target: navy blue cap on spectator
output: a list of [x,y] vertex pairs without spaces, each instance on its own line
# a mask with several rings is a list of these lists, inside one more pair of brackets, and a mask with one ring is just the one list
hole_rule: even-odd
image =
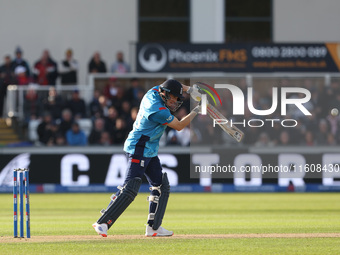
[[22,51],[20,47],[18,46],[15,51],[15,53],[22,53]]

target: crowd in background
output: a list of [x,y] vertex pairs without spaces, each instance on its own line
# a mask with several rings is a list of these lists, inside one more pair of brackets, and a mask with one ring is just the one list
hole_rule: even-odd
[[[24,125],[28,126],[29,122],[36,119],[42,120],[37,129],[40,145],[54,146],[67,145],[120,145],[124,142],[136,118],[140,102],[146,91],[137,78],[131,79],[129,86],[122,86],[115,77],[111,77],[105,87],[94,91],[92,101],[87,104],[81,96],[78,90],[74,90],[70,96],[59,95],[54,87],[59,77],[61,85],[77,85],[78,62],[73,58],[73,53],[71,49],[67,49],[65,53],[65,59],[58,64],[51,57],[48,51],[44,50],[41,57],[32,67],[23,59],[21,49],[17,48],[13,60],[8,54],[4,58],[4,63],[0,67],[0,115],[2,111],[3,100],[6,93],[6,87],[10,84],[25,85],[32,84],[25,94],[24,106]],[[307,116],[303,115],[301,111],[295,107],[288,108],[287,116],[281,116],[280,108],[269,116],[254,116],[245,105],[245,116],[232,116],[232,105],[233,99],[230,93],[223,93],[223,106],[220,110],[228,118],[238,122],[247,121],[245,126],[237,125],[246,134],[242,144],[259,146],[296,145],[312,146],[317,145],[340,145],[340,139],[339,116],[334,116],[329,113],[332,108],[340,109],[340,83],[336,80],[332,81],[330,86],[319,85],[313,84],[313,80],[307,78],[301,86],[311,91],[312,99],[304,105],[313,115]],[[176,145],[187,146],[191,144],[234,144],[233,140],[220,129],[210,125],[211,121],[207,116],[199,116],[196,121],[182,131],[178,131],[167,128],[165,135],[162,137],[160,145]],[[130,67],[124,60],[123,52],[118,52],[116,60],[108,69],[99,52],[95,52],[88,62],[88,73],[123,73],[130,72]],[[271,89],[263,92],[254,93],[253,104],[255,109],[270,109],[272,101]],[[266,122],[262,128],[250,127],[247,123],[249,119],[279,119],[272,127],[271,122]],[[190,112],[190,97],[186,95],[183,105],[175,115],[180,119]],[[87,136],[77,121],[81,119],[90,119],[92,123],[92,130]],[[280,124],[282,119],[296,119],[298,124],[296,128],[286,128]],[[49,86],[49,93],[42,93],[36,90],[34,86]],[[291,86],[288,79],[284,79],[279,86]],[[246,96],[246,85],[238,84]]]
[[[13,59],[10,54],[5,55],[3,62],[0,66],[0,116],[2,115],[4,99],[6,95],[7,87],[10,84],[23,85],[36,84],[42,86],[52,85],[54,87],[60,78],[60,85],[78,85],[78,74],[79,68],[78,61],[73,56],[73,50],[69,48],[65,52],[65,58],[59,62],[55,61],[48,50],[43,50],[40,58],[31,66],[23,56],[23,50],[18,46],[15,50]],[[116,55],[116,59],[108,69],[106,63],[102,60],[99,52],[95,52],[88,62],[88,73],[105,73],[109,72],[116,73],[125,73],[130,72],[130,68],[129,64],[125,62],[123,53],[119,50]]]
[[[1,82],[4,84],[8,84],[27,85],[31,83],[42,85],[56,85],[57,80],[60,76],[60,83],[63,85],[78,85],[78,72],[79,68],[78,61],[74,58],[72,49],[67,49],[65,52],[65,58],[58,63],[58,62],[53,59],[48,50],[43,50],[41,57],[35,62],[31,68],[28,62],[23,57],[23,50],[19,47],[16,47],[14,59],[8,54],[4,56],[4,61],[0,66]],[[117,51],[116,60],[112,63],[110,68],[107,68],[106,63],[102,60],[99,52],[95,52],[88,62],[88,73],[105,73],[109,72],[116,73],[125,73],[130,72],[130,68],[129,64],[125,62],[123,52]]]
[[[28,124],[31,120],[42,119],[37,128],[39,140],[38,144],[51,146],[72,145],[118,145],[123,144],[128,134],[133,129],[133,124],[137,116],[140,103],[146,91],[140,84],[139,79],[133,77],[130,81],[130,86],[126,88],[120,85],[116,78],[112,76],[107,84],[102,90],[95,90],[91,102],[88,104],[81,98],[78,90],[72,91],[70,99],[65,100],[63,96],[57,94],[55,87],[50,87],[48,94],[39,93],[32,87],[28,90],[24,104],[24,112]],[[170,128],[162,140],[162,145],[168,144],[189,146],[190,134],[189,128],[184,130],[189,133],[185,139],[179,139]],[[190,106],[189,96],[187,94],[184,105],[175,115],[180,119],[188,113]],[[87,136],[78,121],[83,119],[90,119],[92,123],[92,130]],[[34,100],[29,100],[28,95],[31,98]]]
[[[70,97],[59,95],[52,85],[47,94],[36,90],[34,86],[29,87],[25,97],[24,106],[24,111],[25,119],[28,125],[31,120],[42,119],[37,130],[40,144],[52,146],[53,145],[103,145],[122,144],[125,140],[129,131],[131,130],[138,111],[138,107],[145,92],[138,79],[136,78],[131,79],[129,88],[127,89],[120,85],[116,78],[112,76],[109,80],[107,85],[101,90],[95,90],[91,102],[87,103],[80,95],[80,91],[76,90],[72,91]],[[87,137],[78,122],[83,119],[88,119],[92,121],[92,130]]]

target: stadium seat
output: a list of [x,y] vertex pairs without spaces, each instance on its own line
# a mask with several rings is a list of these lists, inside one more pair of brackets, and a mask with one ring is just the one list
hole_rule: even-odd
[[84,131],[85,135],[88,137],[92,129],[92,120],[88,118],[84,119],[80,119],[76,121],[80,124],[79,125],[81,130]]

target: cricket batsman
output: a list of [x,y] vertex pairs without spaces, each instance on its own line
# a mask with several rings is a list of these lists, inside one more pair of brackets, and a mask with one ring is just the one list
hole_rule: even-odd
[[142,181],[142,176],[145,175],[150,185],[149,208],[149,212],[145,235],[150,237],[161,236],[172,236],[173,232],[167,230],[161,226],[167,204],[170,191],[170,187],[166,172],[162,174],[162,167],[158,157],[159,141],[167,126],[179,131],[188,125],[200,111],[201,107],[198,105],[186,116],[179,121],[171,112],[176,112],[183,102],[183,91],[194,94],[199,97],[200,95],[198,88],[186,86],[173,79],[169,79],[162,84],[151,89],[145,94],[141,102],[139,111],[132,130],[129,134],[124,146],[128,161],[128,166],[126,178],[122,187],[118,186],[119,191],[111,196],[111,200],[107,208],[101,211],[102,216],[92,225],[97,233],[103,237],[107,237],[108,230],[131,203],[137,195]]

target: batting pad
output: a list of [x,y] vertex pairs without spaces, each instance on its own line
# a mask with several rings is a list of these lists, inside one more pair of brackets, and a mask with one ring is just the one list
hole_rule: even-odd
[[109,206],[104,213],[99,219],[97,222],[98,224],[107,223],[109,228],[113,225],[113,224],[125,210],[132,202],[134,200],[138,193],[142,181],[140,178],[136,177],[136,178],[131,179],[121,190],[119,195],[114,199],[113,203]]
[[158,205],[155,214],[154,223],[152,227],[155,231],[156,230],[161,226],[163,217],[164,217],[165,212],[168,201],[169,196],[170,192],[170,187],[168,179],[166,173],[163,173],[162,182],[161,188],[160,189],[161,193],[159,197]]

